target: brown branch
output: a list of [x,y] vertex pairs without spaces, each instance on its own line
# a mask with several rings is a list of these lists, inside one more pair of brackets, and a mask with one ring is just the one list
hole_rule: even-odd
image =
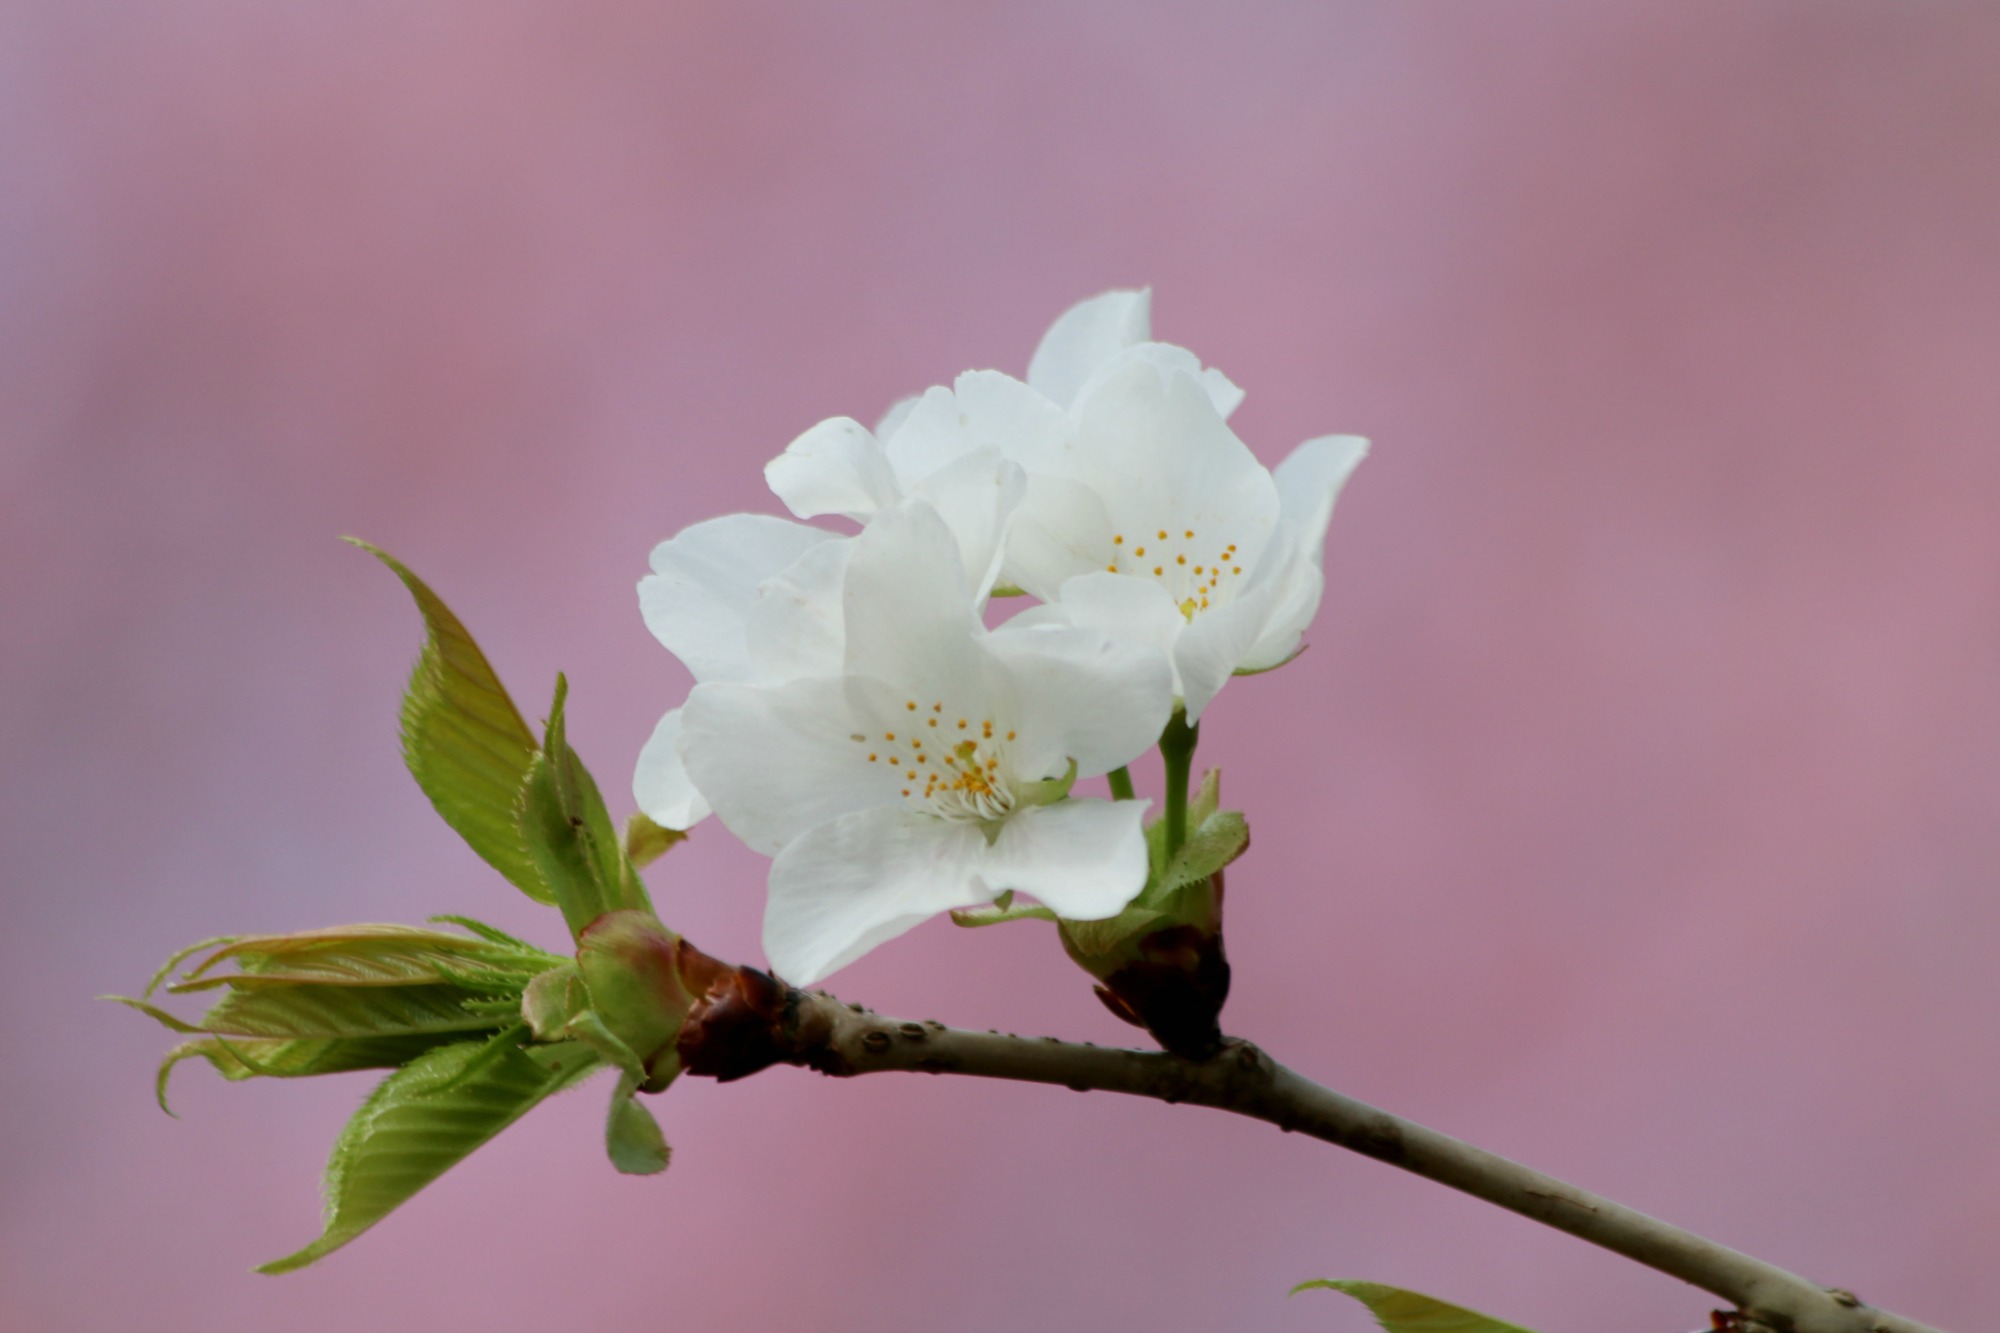
[[[1697,1286],[1737,1306],[1736,1327],[1778,1333],[1940,1333],[1916,1321],[1867,1307],[1847,1292],[1829,1288],[1494,1154],[1332,1091],[1300,1076],[1243,1040],[1229,1039],[1215,1059],[1196,1062],[1169,1054],[963,1030],[886,1018],[819,993],[786,992],[781,1006],[768,990],[752,1003],[782,1034],[769,1048],[782,1061],[839,1077],[890,1071],[969,1075],[1113,1092],[1222,1109],[1339,1145],[1513,1211]],[[735,1078],[754,1071],[716,1048],[683,1040],[682,1053],[690,1071]]]

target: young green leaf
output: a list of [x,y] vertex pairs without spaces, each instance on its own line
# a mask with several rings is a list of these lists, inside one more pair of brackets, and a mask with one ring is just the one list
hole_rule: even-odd
[[459,1042],[427,1053],[384,1080],[344,1128],[333,1150],[326,1177],[327,1217],[322,1237],[294,1254],[261,1266],[259,1272],[282,1273],[305,1266],[348,1243],[551,1094],[580,1080],[601,1065],[592,1053],[572,1043],[524,1049],[510,1046],[496,1059],[486,1042]]
[[1532,1333],[1521,1326],[1497,1319],[1408,1290],[1373,1282],[1339,1279],[1305,1281],[1292,1289],[1290,1294],[1309,1289],[1329,1289],[1342,1292],[1365,1304],[1386,1333]]
[[411,676],[402,709],[402,739],[407,767],[447,823],[486,861],[531,898],[548,904],[554,898],[522,844],[514,816],[519,791],[537,751],[533,736],[470,633],[428,586],[395,558],[365,542],[349,538],[393,571],[414,597],[426,625],[426,641]]
[[522,842],[575,937],[605,912],[624,909],[652,910],[642,885],[625,854],[597,785],[565,739],[566,680],[559,676],[543,744],[524,778],[517,818]]
[[[517,941],[499,942],[410,926],[367,924],[303,931],[290,934],[234,937],[185,974],[183,981],[167,988],[176,994],[218,987],[309,983],[360,986],[472,981],[484,977],[500,987],[560,961],[554,955]],[[239,972],[222,976],[207,975],[222,962],[235,961]]]
[[199,1022],[199,1030],[215,1035],[284,1038],[355,1038],[489,1030],[503,1024],[481,1006],[467,1003],[483,997],[454,985],[356,986],[306,984],[230,990]]
[[398,1068],[459,1034],[450,1033],[343,1039],[232,1038],[204,1037],[185,1042],[166,1053],[156,1078],[156,1096],[162,1110],[172,1114],[165,1095],[170,1074],[181,1061],[195,1057],[205,1058],[221,1077],[232,1082],[258,1077],[303,1077],[372,1068]]
[[1196,791],[1191,795],[1188,808],[1188,820],[1190,827],[1197,828],[1219,809],[1220,768],[1210,768],[1204,772]]
[[1161,895],[1208,878],[1235,860],[1248,847],[1249,831],[1244,815],[1235,811],[1218,811],[1209,815],[1191,831],[1186,841],[1161,873],[1153,888]]
[[636,868],[642,869],[688,838],[687,831],[665,828],[640,811],[628,816],[624,831],[624,848],[628,858]]

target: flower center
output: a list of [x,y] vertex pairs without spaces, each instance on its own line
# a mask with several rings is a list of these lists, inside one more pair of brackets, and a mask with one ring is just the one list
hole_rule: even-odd
[[1184,528],[1176,532],[1156,528],[1151,534],[1115,534],[1112,540],[1112,556],[1106,567],[1108,572],[1146,577],[1162,584],[1185,618],[1192,621],[1198,613],[1229,600],[1243,571],[1236,543],[1230,542],[1212,555],[1206,555],[1196,529]]
[[907,727],[871,736],[852,734],[850,740],[867,748],[867,763],[889,765],[904,781],[901,794],[915,809],[949,820],[983,823],[1000,820],[1017,807],[1019,797],[1010,782],[1005,761],[1006,745],[1017,738],[1014,730],[997,731],[994,720],[949,714],[940,701],[924,706],[914,699],[906,701]]

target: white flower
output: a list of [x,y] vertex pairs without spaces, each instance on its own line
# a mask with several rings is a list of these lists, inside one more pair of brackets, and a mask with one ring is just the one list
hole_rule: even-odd
[[[841,592],[853,539],[771,516],[738,514],[695,524],[653,550],[650,561],[653,572],[639,583],[640,606],[648,627],[683,663],[697,682],[775,683],[802,677],[840,673],[843,660]],[[1019,468],[991,450],[962,460],[935,486],[955,507],[962,531],[978,534],[972,558],[997,570],[999,547],[1024,484]],[[686,830],[707,816],[711,808],[688,776],[677,749],[683,715],[677,708],[665,713],[642,750],[634,775],[634,796],[641,810],[664,827]]]
[[1072,411],[1076,431],[1069,449],[1028,462],[1029,495],[1010,538],[1007,568],[1021,587],[1051,603],[1015,618],[1022,624],[1092,626],[1123,640],[1155,646],[1172,658],[1178,694],[1194,722],[1233,672],[1270,669],[1293,656],[1320,600],[1324,532],[1340,488],[1366,452],[1366,441],[1351,436],[1328,436],[1304,443],[1273,473],[1264,468],[1229,428],[1196,378],[1134,358],[1119,358],[1093,377]]
[[985,591],[997,579],[1053,604],[1024,614],[1023,624],[1086,626],[1163,651],[1174,664],[1177,694],[1195,721],[1233,672],[1267,670],[1294,655],[1321,598],[1323,537],[1335,497],[1367,447],[1358,437],[1329,436],[1304,443],[1272,474],[1225,425],[1243,393],[1183,348],[1150,341],[1148,293],[1113,291],[1076,305],[1057,320],[1036,348],[1025,383],[993,371],[975,371],[895,406],[873,434],[846,417],[819,424],[765,469],[773,490],[801,518],[836,512],[861,522],[908,494],[950,493],[961,470],[998,453],[1024,469],[1026,485],[1003,549],[994,551],[991,529],[958,518],[966,505],[941,505]]
[[938,912],[990,902],[1004,891],[1023,890],[1067,918],[1098,919],[1117,914],[1144,885],[1148,862],[1140,820],[1146,803],[1057,799],[1074,777],[1102,774],[1131,760],[1155,742],[1171,709],[1171,671],[1158,653],[1076,629],[984,629],[953,533],[930,506],[915,501],[880,511],[851,548],[842,589],[844,673],[769,684],[703,683],[689,695],[678,744],[690,775],[733,834],[774,857],[763,939],[773,968],[796,984],[808,985]]

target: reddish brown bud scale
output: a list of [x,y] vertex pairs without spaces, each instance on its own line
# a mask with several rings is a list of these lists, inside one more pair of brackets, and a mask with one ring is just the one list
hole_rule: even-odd
[[1137,958],[1110,972],[1094,990],[1112,1014],[1151,1033],[1164,1049],[1188,1059],[1207,1060],[1222,1048],[1219,1016],[1229,991],[1230,971],[1220,933],[1206,932],[1181,924],[1152,932],[1137,941]]
[[796,993],[772,975],[754,968],[723,963],[681,940],[678,961],[682,985],[695,997],[675,1046],[684,1071],[727,1081],[749,1076],[786,1059],[795,1051]]

